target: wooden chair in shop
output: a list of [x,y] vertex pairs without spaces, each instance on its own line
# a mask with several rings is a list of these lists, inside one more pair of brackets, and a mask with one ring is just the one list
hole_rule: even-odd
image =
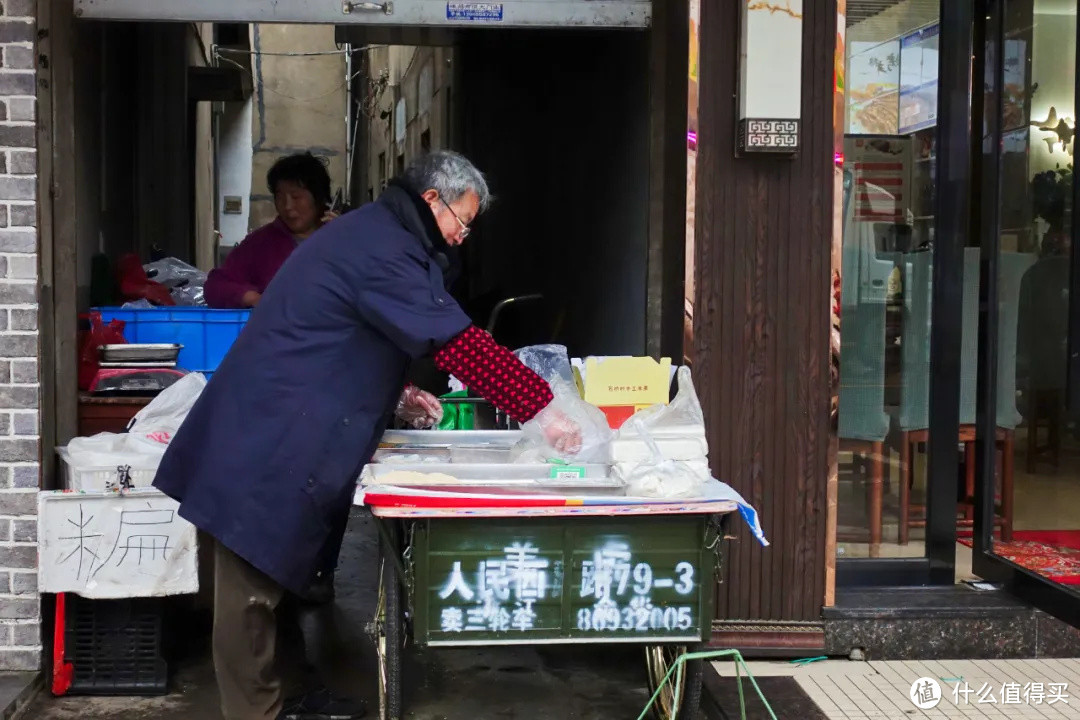
[[867,469],[867,513],[870,539],[869,552],[871,557],[879,557],[882,537],[882,512],[884,488],[886,448],[885,443],[891,421],[884,408],[886,299],[888,277],[895,265],[893,261],[878,259],[873,249],[873,237],[854,232],[846,234],[842,257],[841,292],[841,341],[838,403],[838,434],[840,450],[865,459]]
[[[932,254],[927,252],[905,254],[905,319],[902,337],[903,374],[901,389],[901,405],[897,417],[901,462],[899,544],[908,544],[910,528],[926,526],[925,505],[911,503],[915,455],[924,449],[929,437],[930,307]],[[998,373],[995,443],[998,458],[995,479],[997,500],[994,523],[1004,541],[1011,539],[1013,522],[1014,440],[1015,430],[1021,419],[1015,403],[1016,349],[1019,290],[1021,278],[1035,258],[1027,254],[1003,253],[1000,260],[999,299]],[[972,528],[974,519],[976,403],[979,271],[979,248],[967,248],[964,258],[963,319],[961,346],[960,426],[959,441],[963,447],[962,491],[958,488],[958,527]]]

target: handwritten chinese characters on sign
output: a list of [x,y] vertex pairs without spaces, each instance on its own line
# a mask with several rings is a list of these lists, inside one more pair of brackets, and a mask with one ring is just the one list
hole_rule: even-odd
[[574,548],[570,582],[564,586],[563,569],[563,547],[546,548],[532,540],[507,542],[499,554],[486,555],[462,551],[458,557],[448,554],[440,572],[432,578],[435,607],[430,615],[434,630],[447,642],[467,640],[470,634],[485,634],[599,637],[696,636],[699,632],[699,588],[696,565],[664,553],[661,557],[636,558],[629,542],[606,538],[587,548]]
[[91,599],[160,596],[198,592],[196,532],[194,526],[179,517],[177,502],[155,490],[147,488],[130,490],[124,494],[106,491],[90,493],[44,492],[39,494],[39,524],[40,552],[39,583],[43,592],[74,592]]

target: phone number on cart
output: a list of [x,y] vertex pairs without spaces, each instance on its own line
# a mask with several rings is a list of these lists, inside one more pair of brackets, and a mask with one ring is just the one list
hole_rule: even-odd
[[577,614],[577,626],[580,631],[608,632],[619,631],[644,632],[662,630],[690,630],[694,628],[693,608],[689,606],[658,608],[639,608],[597,607],[580,609]]

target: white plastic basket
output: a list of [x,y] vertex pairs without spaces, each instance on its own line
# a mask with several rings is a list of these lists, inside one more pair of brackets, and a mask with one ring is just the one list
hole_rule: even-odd
[[72,464],[69,452],[66,447],[57,448],[63,468],[62,481],[63,489],[82,491],[101,491],[118,488],[121,474],[120,468],[128,468],[128,476],[132,487],[151,487],[158,468],[139,467],[120,462],[113,466],[77,466]]

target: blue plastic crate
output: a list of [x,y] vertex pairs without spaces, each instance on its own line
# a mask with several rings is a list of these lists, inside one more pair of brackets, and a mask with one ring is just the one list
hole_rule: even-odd
[[204,373],[209,377],[218,367],[250,316],[251,310],[226,310],[197,307],[167,307],[147,309],[126,309],[114,307],[96,308],[101,313],[104,323],[116,319],[125,321],[124,336],[130,343],[176,343],[182,345],[178,360],[178,367],[186,370]]

